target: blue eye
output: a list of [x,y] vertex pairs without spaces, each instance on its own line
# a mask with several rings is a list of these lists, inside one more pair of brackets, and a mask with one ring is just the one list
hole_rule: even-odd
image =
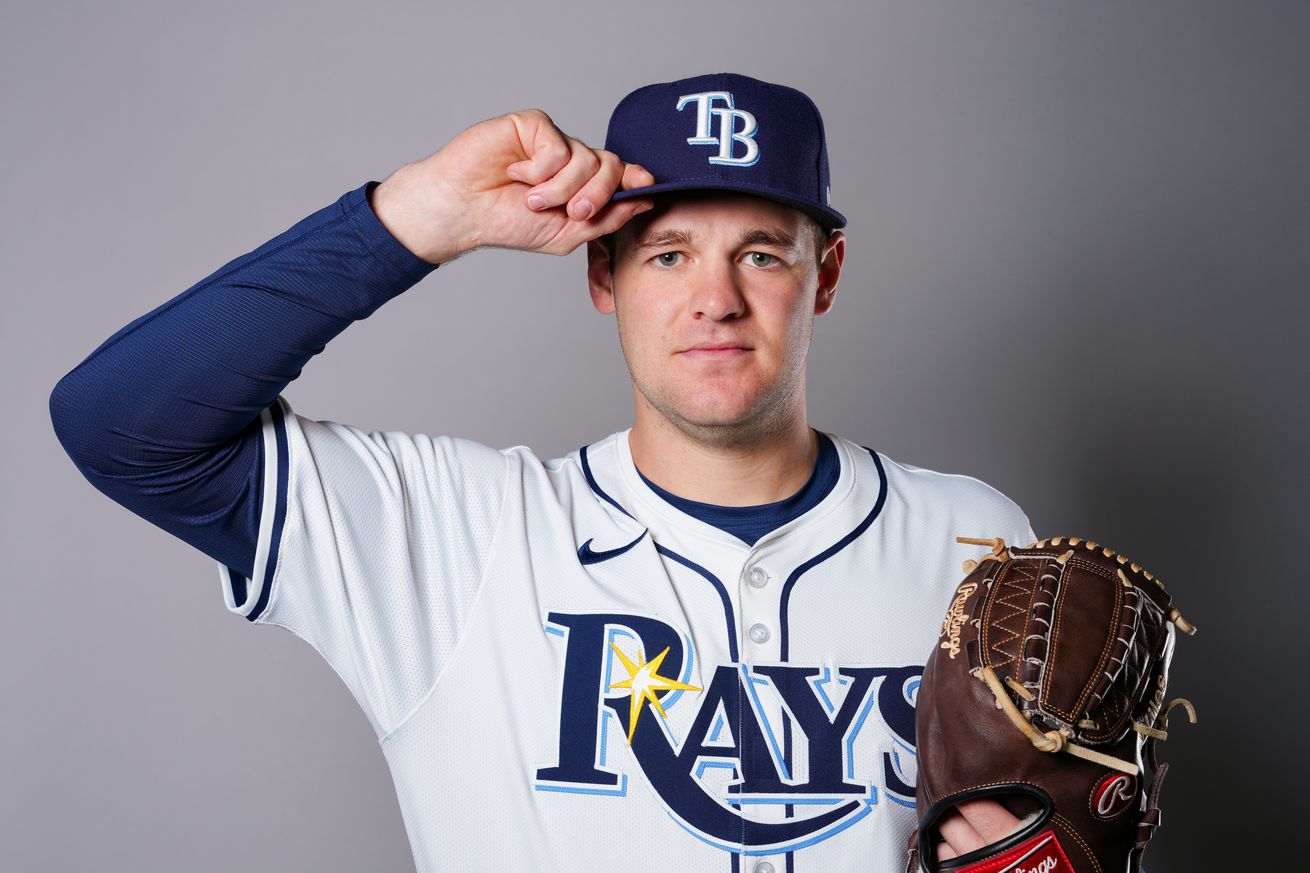
[[675,251],[671,252],[665,252],[655,256],[655,260],[660,266],[670,267],[677,263],[681,253]]
[[777,260],[776,256],[767,253],[759,252],[750,252],[751,262],[754,266],[761,267],[769,266]]

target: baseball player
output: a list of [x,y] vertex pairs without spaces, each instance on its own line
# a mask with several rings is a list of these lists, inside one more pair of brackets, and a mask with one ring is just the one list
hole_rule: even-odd
[[[284,626],[311,644],[339,674],[369,718],[392,772],[418,870],[866,871],[902,869],[914,818],[914,702],[923,664],[969,547],[955,544],[957,533],[1032,541],[1028,519],[1010,500],[978,480],[900,464],[864,444],[813,429],[806,419],[805,364],[814,318],[831,310],[845,252],[844,217],[832,208],[823,124],[814,103],[800,91],[728,73],[642,87],[617,105],[603,150],[568,137],[537,109],[477,123],[430,157],[355,189],[116,333],[59,383],[50,401],[57,434],[81,471],[104,493],[217,559],[227,608],[254,623]],[[522,447],[497,450],[462,438],[371,431],[297,415],[281,392],[336,334],[453,259],[482,246],[564,254],[584,245],[594,308],[615,318],[634,389],[634,424],[554,461]],[[1015,823],[998,803],[977,803],[943,826],[943,858],[971,850]]]

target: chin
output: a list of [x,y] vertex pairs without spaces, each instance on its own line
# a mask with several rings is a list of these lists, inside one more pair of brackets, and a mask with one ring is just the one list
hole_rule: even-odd
[[687,420],[705,424],[728,425],[752,417],[762,405],[760,393],[754,392],[743,392],[740,385],[722,387],[711,384],[700,386],[696,391],[675,400],[674,407]]
[[691,378],[665,382],[661,385],[646,385],[650,390],[639,390],[646,403],[677,428],[703,439],[737,441],[776,431],[787,407],[786,393],[778,383],[759,378],[744,378],[740,375],[715,377],[698,374]]
[[734,441],[755,436],[776,429],[777,405],[766,402],[759,396],[744,397],[739,394],[732,397],[710,397],[702,396],[677,405],[671,410],[662,410],[670,419],[684,423],[686,427],[699,432],[704,436],[711,433],[722,439]]

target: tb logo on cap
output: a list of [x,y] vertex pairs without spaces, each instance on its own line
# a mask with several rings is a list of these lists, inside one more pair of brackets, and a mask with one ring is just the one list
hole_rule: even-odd
[[[680,96],[676,108],[680,112],[690,103],[696,102],[696,134],[686,140],[690,145],[718,145],[718,154],[709,158],[709,163],[720,165],[751,166],[759,160],[759,148],[754,136],[758,130],[756,118],[752,113],[734,107],[733,94],[723,91],[714,91]],[[745,154],[739,157],[733,157],[736,143],[743,143],[746,148]],[[712,134],[713,123],[716,118],[719,122],[718,136]],[[715,101],[722,101],[727,107],[715,107]],[[737,119],[742,121],[741,128],[737,129]]]

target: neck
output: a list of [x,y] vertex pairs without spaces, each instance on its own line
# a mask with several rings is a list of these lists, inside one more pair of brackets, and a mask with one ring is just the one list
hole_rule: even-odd
[[669,492],[694,501],[723,506],[749,506],[775,502],[791,496],[805,484],[814,469],[819,447],[818,437],[805,420],[804,405],[779,428],[770,428],[768,433],[738,440],[724,439],[720,432],[712,439],[681,429],[650,407],[638,401],[637,420],[628,437],[634,463],[645,477]]

